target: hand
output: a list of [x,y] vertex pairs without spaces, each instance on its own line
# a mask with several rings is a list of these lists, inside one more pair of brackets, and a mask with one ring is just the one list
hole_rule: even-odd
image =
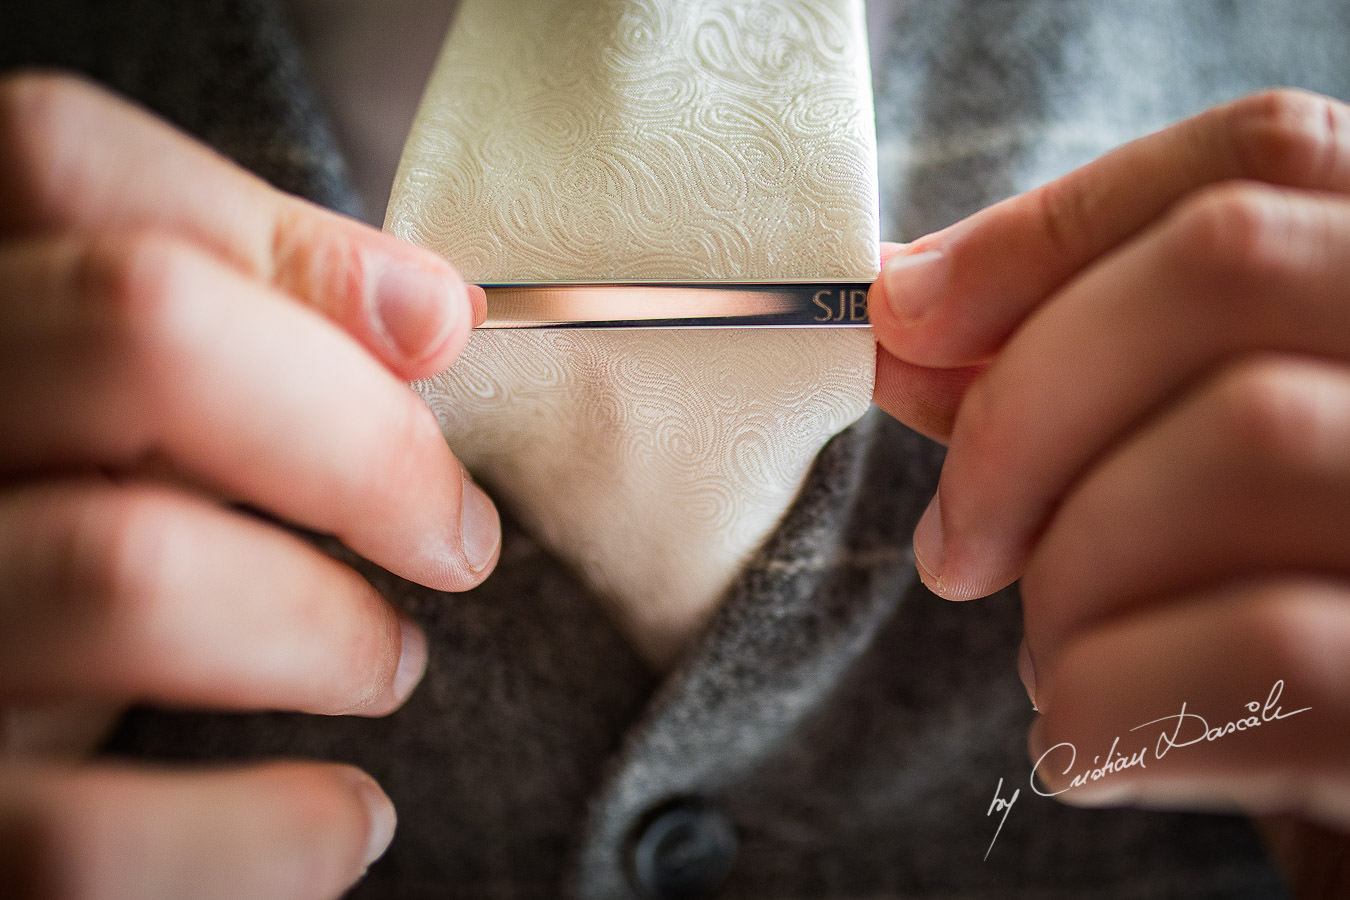
[[[1131,802],[1289,812],[1350,832],[1350,326],[1350,107],[1313,95],[1282,91],[1246,98],[1130,144],[1043,188],[1002,203],[892,253],[871,298],[880,352],[876,402],[950,447],[937,495],[915,532],[915,552],[924,582],[950,600],[983,596],[1020,577],[1026,621],[1021,672],[1041,716],[1030,735],[1033,761],[1058,744],[1078,748],[1077,766],[1067,773],[1064,747],[1037,771],[1050,790],[1060,790],[1120,736],[1119,753],[1146,746],[1148,761],[1060,794],[1070,802]],[[1160,733],[1183,708],[1218,728],[1252,714],[1280,682],[1282,711],[1309,710],[1167,752]],[[1194,733],[1193,718],[1176,742]]]
[[143,112],[73,78],[30,75],[0,80],[0,633],[0,785],[0,881],[25,897],[322,897],[340,894],[388,844],[395,812],[371,778],[347,766],[294,762],[210,772],[163,772],[42,760],[42,724],[140,701],[381,716],[401,705],[420,678],[426,657],[424,636],[357,575],[285,531],[227,504],[243,503],[311,529],[335,534],[360,554],[406,577],[445,591],[480,583],[495,564],[501,534],[495,510],[448,451],[434,419],[405,382],[446,368],[461,350],[483,303],[441,259],[273,189]]

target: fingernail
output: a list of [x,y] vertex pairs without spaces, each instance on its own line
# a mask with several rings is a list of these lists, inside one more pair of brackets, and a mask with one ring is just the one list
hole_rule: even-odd
[[917,324],[936,307],[947,278],[948,267],[945,255],[936,249],[910,255],[899,254],[890,258],[882,268],[881,279],[889,306],[902,324]]
[[367,810],[369,825],[369,832],[363,862],[364,867],[368,867],[383,855],[392,841],[397,825],[397,816],[394,806],[388,797],[372,778],[359,770],[354,770],[353,780],[356,792]]
[[1018,663],[1018,674],[1035,711],[1039,712],[1036,700],[1036,679],[1034,666],[1025,640],[1022,640],[1019,650]]
[[476,329],[485,322],[487,317],[487,296],[484,288],[475,284],[468,284],[466,288],[473,312],[473,325]]
[[914,532],[913,545],[916,563],[925,577],[925,581],[939,593],[942,582],[941,572],[944,546],[940,500],[940,494],[936,493],[921,517]]
[[410,696],[424,674],[428,657],[427,642],[422,630],[412,621],[404,617],[401,621],[401,651],[393,688],[396,699],[401,704]]
[[467,561],[475,574],[482,572],[492,561],[498,550],[501,539],[500,520],[495,506],[485,493],[477,486],[465,469],[461,514],[461,537]]
[[455,319],[455,282],[447,273],[404,262],[393,261],[386,265],[377,277],[374,298],[374,309],[377,328],[392,350],[408,362],[415,363],[431,357],[444,345],[453,327]]

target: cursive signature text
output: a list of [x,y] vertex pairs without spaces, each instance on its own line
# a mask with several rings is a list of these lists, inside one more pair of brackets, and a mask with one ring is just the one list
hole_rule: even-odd
[[[1145,722],[1128,729],[1135,732],[1155,726],[1163,726],[1151,748],[1148,743],[1127,752],[1121,751],[1121,736],[1115,737],[1106,753],[1094,756],[1090,764],[1078,768],[1079,752],[1071,742],[1061,742],[1045,750],[1033,765],[1029,781],[1032,790],[1039,796],[1054,797],[1073,789],[1096,783],[1109,776],[1133,768],[1147,769],[1149,760],[1160,760],[1173,750],[1218,740],[1236,733],[1250,730],[1309,711],[1310,706],[1286,712],[1280,703],[1284,686],[1282,678],[1273,684],[1265,701],[1250,701],[1243,706],[1248,715],[1213,726],[1202,716],[1188,709],[1184,701],[1178,713]],[[1002,811],[1003,816],[985,855],[986,860],[1020,792],[1016,789],[1006,801],[1000,795],[1004,781],[1001,777],[992,802],[986,816]],[[1067,786],[1053,791],[1043,790],[1037,781],[1042,767],[1061,776],[1070,776]]]
[[1020,794],[1020,789],[1014,789],[1011,797],[1005,800],[1000,795],[1003,785],[1003,779],[1000,778],[994,797],[986,814],[988,816],[1001,811],[1003,815],[987,849],[984,858],[986,860],[999,835],[1008,815]]

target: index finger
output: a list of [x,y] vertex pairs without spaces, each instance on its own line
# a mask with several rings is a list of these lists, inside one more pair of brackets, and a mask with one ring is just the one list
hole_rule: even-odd
[[995,205],[945,229],[919,239],[887,261],[869,299],[870,316],[881,346],[900,361],[923,367],[951,368],[974,365],[993,355],[1033,309],[1092,262],[1129,240],[1188,194],[1205,185],[1233,179],[1257,180],[1288,187],[1350,192],[1350,106],[1302,91],[1280,90],[1248,97],[1216,108],[1120,148],[1054,182]]
[[459,355],[474,324],[486,314],[482,289],[468,288],[450,264],[437,255],[278,190],[150,114],[93,85],[65,76],[29,74],[0,80],[0,235],[157,230],[188,240],[250,278],[286,292],[334,320],[406,381],[443,371]]
[[0,250],[0,330],[7,352],[0,354],[0,378],[8,395],[0,410],[0,477],[91,466],[129,472],[148,461],[165,461],[174,473],[306,527],[335,534],[360,555],[423,585],[458,591],[483,581],[495,560],[501,534],[495,510],[454,457],[427,405],[330,322],[233,271],[197,249],[153,234],[95,241],[67,238]]
[[30,764],[0,768],[0,832],[7,840],[0,858],[0,881],[9,897],[134,897],[143,900],[190,897],[200,900],[247,897],[305,900],[340,896],[387,849],[396,828],[397,815],[388,797],[368,775],[353,767],[332,763],[279,761],[215,769],[143,769],[112,763],[80,768]]

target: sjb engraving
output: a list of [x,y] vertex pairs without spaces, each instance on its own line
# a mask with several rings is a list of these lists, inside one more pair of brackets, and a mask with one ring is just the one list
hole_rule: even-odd
[[812,297],[812,304],[821,311],[811,319],[819,323],[864,323],[868,322],[867,289],[851,285],[833,289],[826,289],[815,292]]

